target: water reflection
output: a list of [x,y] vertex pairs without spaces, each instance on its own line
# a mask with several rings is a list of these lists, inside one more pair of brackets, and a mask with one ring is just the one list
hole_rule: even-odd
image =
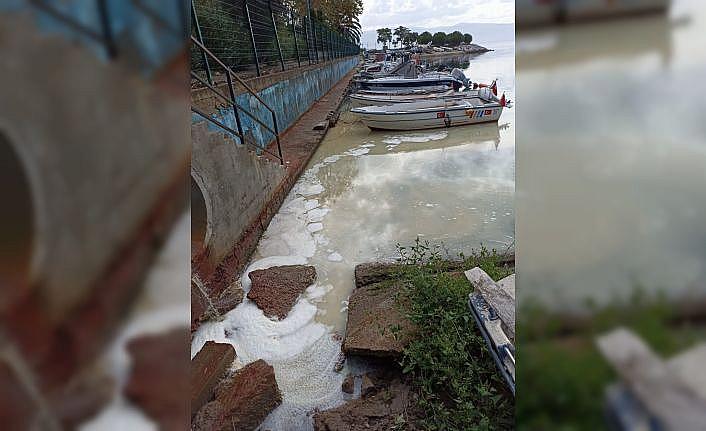
[[[518,53],[518,79],[522,80],[519,97],[524,102],[517,116],[523,142],[518,148],[518,243],[522,257],[518,270],[526,297],[543,299],[552,307],[579,306],[586,297],[603,302],[627,295],[638,284],[652,291],[665,289],[674,299],[703,294],[706,256],[706,210],[704,124],[702,120],[706,87],[702,80],[706,56],[700,46],[698,24],[703,24],[703,11],[675,25],[672,17],[651,17],[562,28],[551,31],[557,41],[551,49]],[[520,50],[527,46],[521,33],[517,43]]]

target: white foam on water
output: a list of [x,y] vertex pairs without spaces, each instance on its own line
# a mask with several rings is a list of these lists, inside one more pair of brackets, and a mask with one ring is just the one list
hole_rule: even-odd
[[307,298],[313,302],[316,302],[324,296],[333,289],[333,285],[329,284],[321,285],[315,283],[313,285],[306,289],[305,294]]
[[325,188],[321,184],[315,183],[298,182],[294,187],[292,191],[296,194],[306,197],[317,195],[323,192]]
[[343,154],[356,157],[357,156],[361,156],[366,154],[370,152],[370,149],[366,147],[359,147],[357,148],[348,150]]
[[314,233],[322,230],[323,228],[323,224],[319,222],[315,223],[311,223],[307,225],[307,230],[312,233]]
[[309,211],[319,206],[319,202],[318,199],[309,199],[304,202],[304,207],[306,211]]
[[335,341],[331,333],[326,333],[309,348],[285,361],[276,361],[272,363],[274,368],[277,382],[283,396],[282,404],[271,413],[262,424],[259,429],[269,429],[279,431],[300,431],[313,429],[313,419],[309,414],[316,408],[323,410],[336,407],[345,401],[341,390],[344,374],[333,371],[339,358],[341,346],[339,342]]
[[390,136],[382,140],[383,143],[393,145],[398,145],[404,142],[417,143],[421,143],[445,139],[448,135],[448,131],[438,131],[436,132],[414,133],[411,134],[397,135]]
[[323,160],[324,165],[325,164],[329,164],[337,162],[342,156],[340,155],[335,155],[327,157]]
[[344,259],[343,258],[339,253],[335,252],[329,254],[327,258],[329,261],[334,262],[340,262]]
[[321,207],[323,208],[316,208],[311,210],[307,212],[307,222],[311,223],[314,222],[321,222],[325,216],[330,210],[329,208],[325,208]]

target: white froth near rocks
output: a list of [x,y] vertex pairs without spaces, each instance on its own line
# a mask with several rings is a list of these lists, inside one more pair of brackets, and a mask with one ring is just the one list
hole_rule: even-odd
[[329,254],[327,258],[329,261],[334,262],[340,262],[344,259],[343,258],[339,253],[335,252]]
[[318,199],[309,199],[304,202],[304,207],[305,211],[309,211],[319,206],[319,202]]
[[320,184],[316,183],[311,184],[303,183],[297,183],[292,191],[302,196],[307,197],[320,194],[324,191],[324,187]]
[[348,150],[343,154],[356,157],[357,156],[361,156],[366,154],[370,152],[370,149],[367,147],[359,147],[357,148]]
[[343,393],[340,388],[344,378],[344,373],[335,373],[334,368],[339,356],[341,347],[340,343],[333,340],[332,334],[327,333],[315,342],[311,348],[293,357],[285,363],[275,362],[273,364],[278,385],[283,396],[282,404],[269,415],[261,425],[259,429],[284,430],[296,431],[313,429],[313,419],[309,413],[316,408],[323,410],[339,406],[344,402]]
[[323,224],[319,222],[315,223],[311,223],[307,225],[307,230],[311,233],[313,233],[321,231],[323,228]]
[[330,210],[329,208],[316,208],[307,212],[307,222],[311,223],[314,222],[321,222],[326,215]]

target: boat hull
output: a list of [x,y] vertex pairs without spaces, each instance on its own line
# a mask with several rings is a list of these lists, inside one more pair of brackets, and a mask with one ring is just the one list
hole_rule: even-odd
[[421,101],[436,100],[448,100],[461,99],[467,97],[477,97],[478,93],[476,89],[462,93],[455,93],[447,94],[441,93],[435,94],[413,95],[392,95],[388,96],[382,95],[364,95],[356,94],[349,96],[351,105],[351,108],[355,108],[373,106],[388,106],[401,103],[412,103]]
[[417,112],[399,112],[381,113],[355,112],[363,123],[372,130],[418,130],[450,127],[492,122],[497,122],[502,112],[503,107],[485,107],[458,109],[445,109],[440,107],[437,111]]

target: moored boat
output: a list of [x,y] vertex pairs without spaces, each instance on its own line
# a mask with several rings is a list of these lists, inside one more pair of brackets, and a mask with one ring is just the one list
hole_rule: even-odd
[[506,105],[505,96],[498,100],[489,88],[481,88],[476,96],[453,99],[435,98],[437,99],[404,103],[397,103],[385,106],[370,106],[351,109],[367,127],[372,129],[389,130],[413,130],[439,128],[498,121],[503,109]]
[[486,87],[490,88],[493,93],[497,95],[497,88],[495,80],[491,85],[479,84],[474,84],[474,89],[467,89],[463,91],[455,91],[448,89],[445,91],[427,91],[418,89],[410,91],[386,92],[362,91],[356,93],[349,96],[351,103],[351,108],[355,108],[369,106],[385,106],[397,103],[411,103],[420,101],[433,100],[440,98],[448,100],[472,97],[478,97],[480,88]]

